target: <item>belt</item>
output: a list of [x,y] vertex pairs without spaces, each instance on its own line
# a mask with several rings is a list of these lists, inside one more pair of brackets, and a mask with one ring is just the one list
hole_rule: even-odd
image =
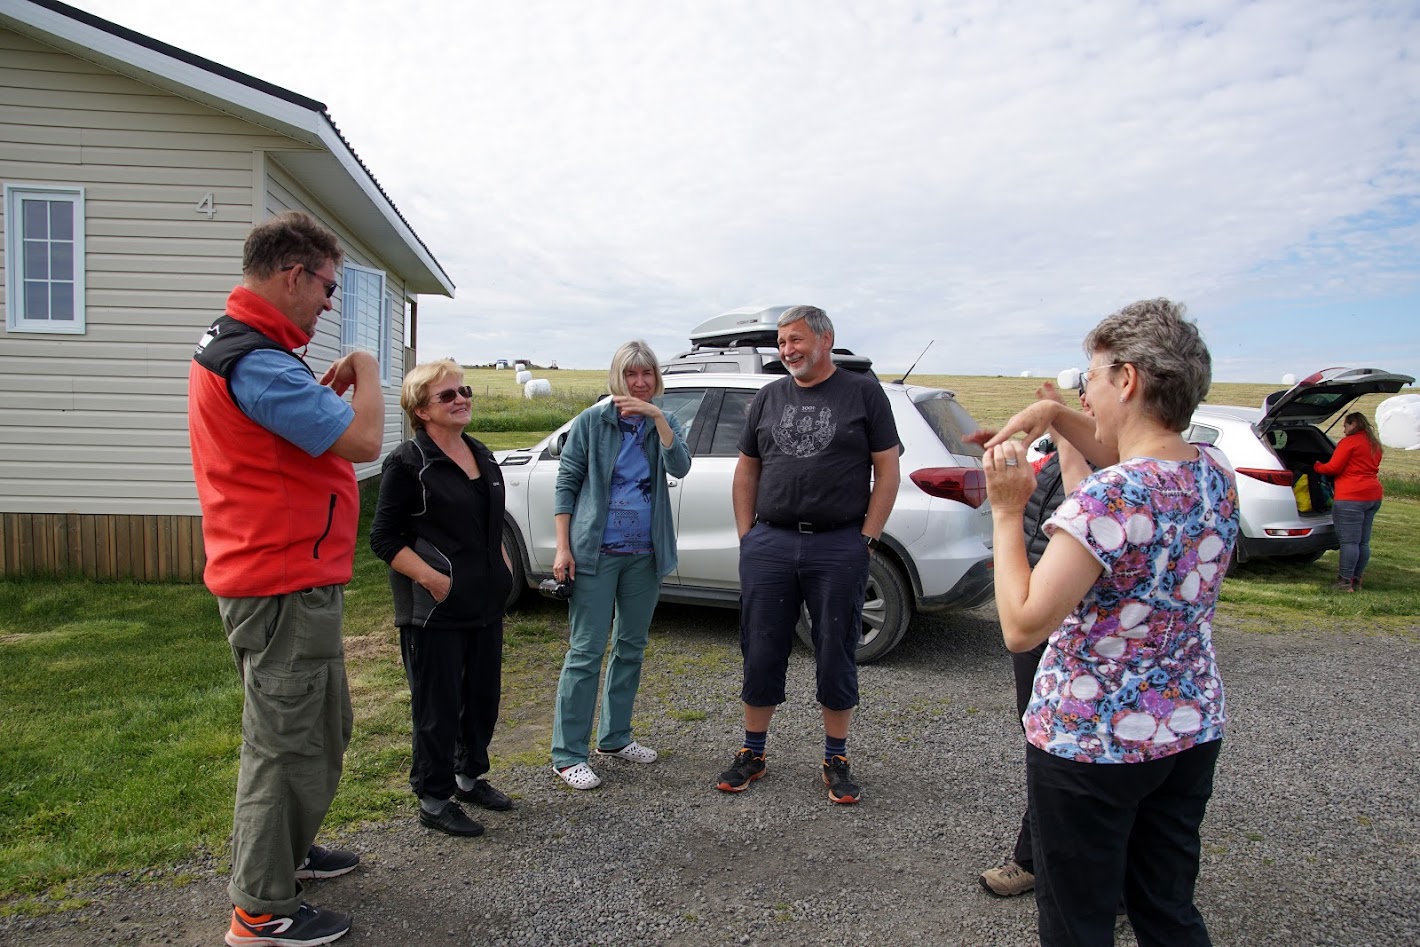
[[790,521],[776,521],[757,516],[754,522],[776,528],[790,530],[808,534],[827,532],[853,526],[860,526],[865,520],[861,517],[834,522]]

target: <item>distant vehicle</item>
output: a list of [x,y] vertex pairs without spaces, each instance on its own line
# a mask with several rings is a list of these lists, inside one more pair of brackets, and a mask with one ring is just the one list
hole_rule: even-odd
[[[1288,389],[1268,396],[1260,408],[1202,404],[1195,412],[1184,439],[1218,446],[1237,472],[1241,532],[1234,556],[1239,561],[1269,557],[1309,563],[1339,545],[1332,520],[1330,496],[1311,469],[1314,462],[1329,460],[1336,446],[1320,425],[1346,411],[1362,395],[1395,392],[1416,380],[1412,377],[1368,368],[1330,368],[1310,375]],[[1296,492],[1299,476],[1307,475],[1306,501],[1300,503]]]
[[[871,563],[858,661],[866,663],[885,656],[902,640],[915,613],[970,608],[990,600],[994,589],[990,507],[986,500],[980,448],[963,441],[978,425],[948,390],[884,382],[901,440],[902,479],[897,500]],[[739,544],[731,501],[731,484],[747,410],[756,392],[784,372],[773,343],[779,310],[736,311],[701,325],[692,336],[693,348],[662,365],[666,390],[659,404],[681,422],[694,460],[689,474],[670,481],[678,545],[679,569],[661,583],[661,601],[737,607]],[[559,456],[570,422],[531,448],[495,452],[504,471],[507,502],[504,542],[514,566],[516,596],[550,576],[555,549],[553,498]],[[836,349],[834,359],[845,368],[871,373],[869,359]],[[806,616],[796,630],[804,641],[810,634]],[[729,329],[720,322],[751,318]]]
[[495,363],[495,369],[503,370],[508,368],[509,364],[508,360],[504,359],[498,359]]

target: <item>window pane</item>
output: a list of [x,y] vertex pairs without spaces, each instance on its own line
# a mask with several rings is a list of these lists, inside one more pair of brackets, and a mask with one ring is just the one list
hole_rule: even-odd
[[732,456],[738,453],[738,442],[745,425],[748,409],[755,392],[731,390],[725,392],[720,413],[710,447],[710,454],[718,456]]
[[681,426],[685,440],[690,443],[695,419],[706,393],[704,389],[676,389],[664,392],[660,400],[660,405],[663,411],[676,418]]
[[51,243],[50,252],[50,279],[73,280],[75,276],[74,269],[74,243],[66,241]]
[[74,320],[74,284],[70,282],[53,282],[51,286],[51,320],[71,322]]
[[48,245],[42,240],[24,240],[23,245],[23,252],[24,256],[23,273],[25,279],[36,280],[47,280],[50,275]]
[[381,341],[387,331],[383,279],[379,273],[372,273],[352,267],[345,267],[341,302],[342,318],[342,342],[346,351],[363,350],[375,355],[381,367],[382,379],[387,377],[388,356]]
[[74,236],[73,223],[74,205],[67,201],[50,201],[49,206],[50,228],[50,239],[61,240],[72,240]]
[[28,319],[39,320],[49,319],[49,284],[44,282],[26,281],[24,285],[25,306],[24,317]]
[[38,200],[22,200],[23,210],[24,236],[33,239],[47,239],[49,234],[48,219],[48,201]]

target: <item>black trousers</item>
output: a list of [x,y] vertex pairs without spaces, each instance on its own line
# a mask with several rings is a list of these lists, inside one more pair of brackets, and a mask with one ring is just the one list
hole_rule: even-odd
[[1140,947],[1209,947],[1211,940],[1193,898],[1201,853],[1199,831],[1211,792],[1221,741],[1211,741],[1159,760],[1129,764],[1081,763],[1027,747],[1028,804],[1032,821],[1040,944],[1044,947],[1105,947],[1114,943],[1115,910],[1122,894]]
[[421,798],[448,799],[455,793],[455,772],[474,779],[490,769],[487,749],[499,714],[503,628],[501,621],[481,628],[453,631],[400,627],[401,654],[411,693],[412,743],[411,789]]
[[[1036,647],[1025,652],[1011,654],[1016,696],[1017,722],[1020,723],[1032,696],[1035,674],[1047,645],[1043,642]],[[1023,814],[1012,857],[1015,862],[1027,871],[1034,872],[1034,860],[1029,807]]]

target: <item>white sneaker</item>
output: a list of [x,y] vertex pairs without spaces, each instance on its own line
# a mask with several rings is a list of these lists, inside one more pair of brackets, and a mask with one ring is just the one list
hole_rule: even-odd
[[598,755],[615,757],[636,763],[645,764],[654,763],[658,758],[657,752],[633,741],[616,751],[604,751],[596,749]]
[[596,788],[601,785],[602,781],[590,767],[587,763],[581,762],[561,771],[554,763],[552,769],[567,785],[576,790],[588,790]]

